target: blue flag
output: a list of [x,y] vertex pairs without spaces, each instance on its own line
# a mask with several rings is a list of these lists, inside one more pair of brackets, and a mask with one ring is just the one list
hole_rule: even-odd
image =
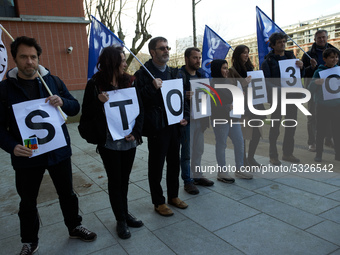
[[257,37],[258,48],[259,64],[260,68],[264,59],[264,57],[272,50],[269,46],[269,38],[273,33],[277,32],[281,32],[285,34],[283,30],[274,23],[260,8],[256,6],[256,15]]
[[92,18],[90,36],[89,43],[89,47],[88,70],[88,79],[89,79],[98,71],[96,67],[97,61],[102,49],[104,48],[112,45],[124,47],[124,43],[111,31],[104,25],[93,16],[91,15]]
[[211,77],[211,70],[210,68],[212,60],[217,59],[225,59],[226,56],[231,46],[226,42],[217,34],[209,27],[206,24],[205,29],[203,42],[202,53],[202,68],[205,72],[205,76],[208,77],[206,78]]

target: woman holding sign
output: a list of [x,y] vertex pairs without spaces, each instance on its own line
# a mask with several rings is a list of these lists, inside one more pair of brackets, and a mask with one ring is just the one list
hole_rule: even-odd
[[[211,117],[213,124],[212,124],[215,136],[216,143],[215,148],[216,158],[219,169],[217,177],[217,180],[227,183],[232,183],[236,180],[229,175],[230,169],[234,172],[236,177],[246,179],[251,179],[254,177],[250,174],[239,170],[244,166],[243,158],[244,144],[241,128],[241,125],[237,124],[231,125],[233,119],[230,115],[230,112],[233,108],[233,96],[230,90],[225,88],[216,88],[217,92],[221,98],[222,104],[212,105],[212,112]],[[218,59],[212,61],[211,66],[211,75],[213,78],[211,81],[211,85],[215,88],[215,84],[234,84],[231,80],[227,79],[229,76],[228,64],[226,60]],[[227,147],[227,139],[228,135],[231,139],[234,146],[234,150],[236,167],[232,166],[232,167],[226,165],[225,150]],[[222,123],[217,123],[214,121],[223,119],[227,121]],[[239,119],[234,119],[234,121],[239,121]]]
[[[104,104],[110,99],[109,95],[112,91],[116,94],[110,94],[113,96],[124,93],[124,89],[127,90],[133,87],[134,76],[128,75],[125,71],[127,66],[124,51],[119,47],[110,46],[103,49],[97,64],[98,72],[93,75],[86,85],[82,108],[82,113],[79,128],[81,134],[87,141],[98,145],[97,149],[102,159],[108,178],[108,189],[111,206],[117,221],[117,233],[120,238],[125,239],[129,238],[131,235],[128,227],[140,227],[143,225],[142,221],[138,220],[128,213],[128,205],[127,198],[129,177],[134,160],[137,146],[142,143],[141,137],[141,133],[143,121],[143,110],[139,104],[140,99],[134,107],[139,109],[139,114],[135,120],[130,121],[129,116],[129,108],[125,105],[117,107],[120,110],[114,118],[123,127],[125,122],[129,121],[125,125],[131,126],[132,132],[120,139],[116,138],[116,134],[111,133],[110,125],[113,123],[108,123],[109,116],[105,116],[113,111],[107,112],[106,106],[113,107],[112,105],[121,103],[122,101],[118,102],[112,101],[108,104]],[[138,95],[137,90],[133,89],[133,94]]]
[[[337,65],[339,58],[339,50],[332,48],[328,48],[322,54],[325,64],[318,67],[313,76],[313,78],[308,88],[314,95],[314,100],[316,104],[316,155],[314,159],[317,163],[322,161],[323,143],[329,129],[325,123],[330,123],[334,142],[335,156],[335,160],[340,161],[340,132],[339,134],[340,126],[340,98],[336,96],[332,97],[330,96],[326,97],[325,93],[330,93],[334,95],[339,94],[339,92],[332,89],[329,85],[332,80],[339,80],[339,73]],[[326,79],[320,79],[322,72],[334,67],[337,67],[337,68],[332,70],[326,77]]]
[[[232,62],[233,66],[230,70],[230,76],[234,78],[241,78],[241,82],[244,92],[246,98],[247,98],[247,91],[248,85],[251,81],[251,76],[247,76],[247,72],[253,71],[254,67],[249,57],[249,48],[245,45],[239,45],[234,49],[232,57]],[[244,140],[244,165],[246,165],[258,167],[262,167],[254,158],[255,152],[259,143],[261,135],[261,127],[248,127],[250,126],[243,127],[242,125],[242,129]],[[246,99],[245,101],[245,113],[244,117],[247,121],[251,119],[265,119],[265,116],[259,116],[252,114],[247,106]],[[263,104],[260,104],[253,107],[259,110],[265,110]],[[249,145],[248,153],[248,157],[246,157],[246,140],[250,140]],[[253,122],[253,125],[256,126],[257,124]]]

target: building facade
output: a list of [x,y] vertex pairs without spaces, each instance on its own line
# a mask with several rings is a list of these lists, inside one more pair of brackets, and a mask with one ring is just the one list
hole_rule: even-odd
[[[40,58],[40,64],[50,70],[53,75],[57,75],[63,80],[70,91],[78,100],[82,100],[82,91],[85,87],[87,80],[88,46],[86,30],[86,26],[89,22],[84,19],[83,0],[61,0],[55,1],[33,0],[0,0],[0,24],[10,33],[13,38],[20,36],[34,37],[42,47],[42,54]],[[7,49],[8,55],[8,70],[16,66],[10,54],[10,47],[11,39],[3,32],[2,39]],[[68,53],[67,50],[72,46],[72,51]]]
[[[328,42],[334,46],[339,49],[340,47],[340,12],[335,14],[326,16],[302,22],[297,24],[293,24],[289,26],[282,28],[287,34],[290,37],[305,51],[307,52],[311,47],[314,42],[314,36],[316,31],[322,29],[328,31]],[[256,70],[260,69],[259,68],[258,51],[257,42],[257,38],[256,33],[245,37],[237,38],[227,42],[234,48],[239,45],[243,44],[248,46],[250,49],[250,56],[251,60],[254,65]],[[287,50],[293,50],[297,58],[301,59],[304,52],[290,40],[288,40],[287,45]],[[230,50],[226,58],[229,63],[231,63],[232,50]]]

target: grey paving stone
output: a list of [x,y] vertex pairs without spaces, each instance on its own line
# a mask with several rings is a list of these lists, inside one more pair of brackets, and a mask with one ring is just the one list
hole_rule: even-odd
[[63,222],[64,219],[62,213],[59,202],[57,199],[56,201],[52,201],[49,203],[47,202],[39,206],[38,210],[39,212],[41,223],[42,226],[45,226],[53,224],[60,222]]
[[340,189],[332,185],[326,184],[316,180],[307,179],[299,177],[294,176],[290,175],[292,176],[286,176],[285,178],[275,179],[275,181],[286,185],[312,193],[316,194],[320,196],[324,196],[328,194],[332,193]]
[[[229,184],[221,182],[216,179],[215,178],[215,183],[213,186],[207,187],[211,190],[218,193],[230,198],[234,200],[240,200],[247,197],[254,195],[255,193],[249,190],[239,186],[237,184]],[[247,180],[248,183],[254,182],[254,180]],[[236,183],[238,182],[238,179],[236,179]]]
[[242,204],[222,195],[215,193],[210,193],[205,195],[196,197],[188,200],[189,208],[180,211],[183,214],[205,228],[210,231],[214,231],[237,222],[245,219],[259,213],[258,211]]
[[[21,240],[19,235],[14,236],[7,238],[0,238],[0,245],[1,249],[0,254],[4,255],[15,254],[19,254],[21,250],[22,246]],[[39,253],[35,253],[35,254],[39,255]]]
[[329,221],[326,220],[308,229],[307,231],[311,233],[337,245],[340,246],[340,237],[339,239],[340,231],[340,224],[339,224]]
[[107,248],[105,248],[96,252],[90,254],[93,255],[113,255],[111,254],[118,255],[124,255],[129,254],[120,246],[122,245],[116,244],[118,245],[114,245]]
[[84,172],[80,171],[79,172],[73,173],[73,188],[76,193],[80,196],[81,196],[98,192],[102,191],[102,189],[97,183],[87,176]]
[[275,218],[283,221],[289,224],[301,229],[305,229],[314,225],[324,220],[322,218],[314,215],[291,206],[274,200],[270,198],[260,195],[256,195],[242,200],[240,202],[265,213]]
[[152,231],[171,225],[177,222],[182,221],[187,218],[182,214],[183,213],[174,210],[174,215],[170,217],[165,217],[160,215],[154,210],[154,206],[151,201],[151,197],[148,197],[133,201],[132,203],[129,203],[129,210],[134,216],[143,221],[144,224],[146,228]]
[[255,176],[253,180],[236,179],[235,185],[236,183],[236,185],[248,190],[252,190],[250,191],[257,189],[273,184],[273,182],[274,181],[270,180],[260,177]]
[[148,197],[150,197],[150,194],[136,185],[132,183],[129,184],[128,197],[128,201],[132,201],[137,200],[141,198]]
[[99,220],[94,214],[83,215],[83,224],[89,229],[97,233],[98,237],[95,241],[91,242],[84,242],[78,239],[70,239],[68,233],[66,226],[62,223],[53,224],[46,227],[42,227],[40,231],[39,249],[39,253],[41,254],[58,255],[63,254],[67,255],[82,254],[89,254],[94,252],[117,244],[117,242],[103,224]]
[[340,190],[338,191],[337,191],[326,196],[328,198],[333,199],[339,201],[340,201]]
[[79,207],[81,211],[85,214],[91,213],[100,210],[105,209],[110,207],[109,197],[107,193],[103,191],[99,191],[101,192],[92,193],[89,195],[85,195],[80,197],[79,200]]
[[4,247],[2,246],[1,245],[1,240],[5,238],[12,237],[18,235],[20,228],[19,218],[17,214],[13,214],[15,215],[11,215],[5,216],[0,218],[0,230],[1,228],[0,235],[0,247]]
[[[105,209],[98,211],[96,211],[95,214],[100,221],[106,228],[117,241],[121,240],[120,239],[117,234],[116,229],[116,221],[115,217],[111,208],[107,208],[109,209]],[[135,232],[140,231],[145,227],[143,226],[139,228],[129,228],[132,235],[134,235]]]
[[329,220],[334,221],[338,223],[340,223],[340,206],[339,206],[337,207],[336,207],[319,215],[319,216]]
[[314,255],[327,254],[338,249],[338,246],[303,231],[265,214],[260,214],[215,232],[215,234],[219,236],[226,241],[246,254],[275,254],[279,255],[294,254],[305,254]]
[[132,234],[131,238],[124,240],[119,239],[119,243],[128,254],[148,255],[153,254],[162,254],[169,255],[176,254],[166,245],[167,244],[161,241],[158,236],[153,233],[149,230],[145,228],[141,229],[143,230],[133,233]]
[[295,188],[280,184],[274,184],[269,186],[255,190],[255,191],[263,195],[267,196],[303,210],[309,212],[313,214],[319,214],[332,208],[336,207],[339,203],[339,202],[304,191],[296,189]]
[[228,243],[222,241],[221,239],[198,225],[194,222],[190,220],[186,220],[155,231],[154,233],[167,245],[173,249],[176,254],[236,254],[243,254]]

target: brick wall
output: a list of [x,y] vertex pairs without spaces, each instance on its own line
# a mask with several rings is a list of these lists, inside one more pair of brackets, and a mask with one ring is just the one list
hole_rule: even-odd
[[[85,24],[44,23],[22,22],[13,22],[1,21],[1,23],[12,36],[14,38],[24,35],[30,37],[34,37],[42,47],[42,54],[40,58],[40,64],[49,69],[51,73],[60,77],[66,84],[69,90],[75,90],[84,89],[87,79],[88,47]],[[11,40],[3,33],[2,39],[8,51],[8,70],[16,66],[10,53],[10,46]],[[72,54],[67,54],[66,49],[71,46],[74,48]]]
[[83,0],[24,0],[16,0],[16,4],[18,12],[18,15],[26,15],[49,16],[55,16],[76,17],[84,17],[83,4]]

